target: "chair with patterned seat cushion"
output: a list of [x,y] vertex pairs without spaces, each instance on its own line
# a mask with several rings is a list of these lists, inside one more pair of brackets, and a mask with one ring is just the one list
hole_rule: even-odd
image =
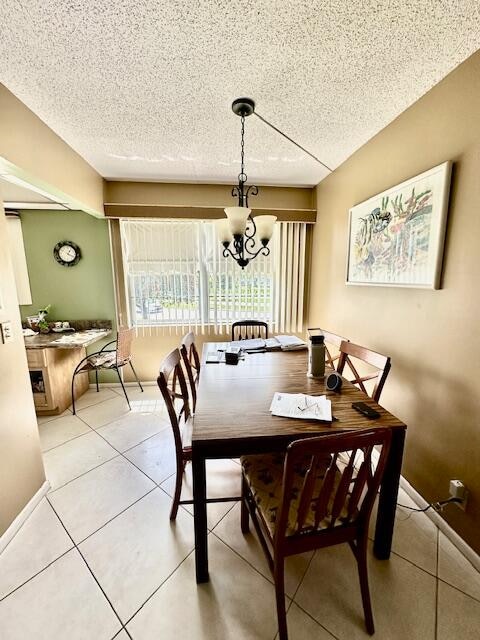
[[[299,440],[289,445],[286,455],[278,454],[249,455],[241,458],[242,478],[241,528],[245,534],[249,529],[249,516],[251,517],[274,577],[280,640],[288,640],[284,586],[284,561],[286,557],[315,549],[342,543],[348,543],[357,562],[366,627],[370,635],[375,632],[368,584],[367,557],[368,526],[373,504],[381,482],[391,442],[391,430],[379,428]],[[375,469],[372,460],[373,447],[381,447]]]
[[[132,328],[118,329],[116,339],[106,344],[100,351],[89,354],[81,360],[75,369],[72,378],[71,386],[72,408],[73,414],[76,414],[74,385],[76,376],[82,373],[88,373],[95,370],[96,389],[99,393],[98,372],[101,370],[115,370],[118,376],[121,386],[130,409],[130,404],[120,372],[120,369],[129,364],[142,393],[143,389],[132,363],[131,348],[133,339],[134,329]],[[106,349],[115,343],[115,349]]]

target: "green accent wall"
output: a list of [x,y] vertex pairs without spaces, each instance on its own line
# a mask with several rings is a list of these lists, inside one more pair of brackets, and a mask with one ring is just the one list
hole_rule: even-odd
[[[53,321],[99,319],[112,320],[114,332],[110,339],[115,338],[115,307],[108,225],[106,220],[98,219],[83,212],[47,211],[21,211],[22,228],[33,304],[20,306],[22,319],[35,314],[49,303],[53,306],[47,319]],[[71,240],[80,247],[82,257],[78,264],[72,267],[64,267],[57,263],[53,255],[53,247],[61,240]],[[102,381],[118,381],[115,373],[105,372],[101,374]],[[97,351],[107,340],[93,344],[88,351]]]

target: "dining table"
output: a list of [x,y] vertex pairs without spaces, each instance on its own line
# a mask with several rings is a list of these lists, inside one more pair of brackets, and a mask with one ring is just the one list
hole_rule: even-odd
[[[192,460],[196,581],[201,584],[209,580],[208,558],[207,493],[206,459],[236,459],[241,456],[276,451],[284,451],[293,440],[371,428],[387,427],[392,430],[392,442],[380,490],[373,550],[376,557],[385,560],[390,557],[406,430],[405,424],[344,378],[340,392],[328,391],[325,380],[329,372],[327,367],[324,378],[307,378],[307,351],[269,351],[257,353],[246,353],[236,366],[220,362],[211,362],[213,354],[225,349],[225,343],[205,343],[202,355],[197,401],[192,430]],[[333,422],[324,422],[275,416],[269,410],[275,392],[326,395],[331,402]],[[352,408],[352,402],[365,402],[381,415],[375,419],[369,419]]]

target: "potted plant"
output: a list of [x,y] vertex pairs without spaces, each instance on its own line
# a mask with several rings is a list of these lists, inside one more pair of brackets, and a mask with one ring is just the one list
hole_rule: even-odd
[[50,330],[48,321],[46,320],[47,316],[51,309],[51,305],[49,303],[45,308],[38,311],[38,322],[37,327],[41,333],[49,333]]

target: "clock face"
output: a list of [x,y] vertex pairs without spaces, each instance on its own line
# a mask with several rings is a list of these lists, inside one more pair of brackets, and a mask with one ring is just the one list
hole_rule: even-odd
[[57,262],[63,266],[72,266],[76,265],[79,261],[81,256],[80,249],[76,244],[70,241],[60,241],[54,248],[54,256]]

